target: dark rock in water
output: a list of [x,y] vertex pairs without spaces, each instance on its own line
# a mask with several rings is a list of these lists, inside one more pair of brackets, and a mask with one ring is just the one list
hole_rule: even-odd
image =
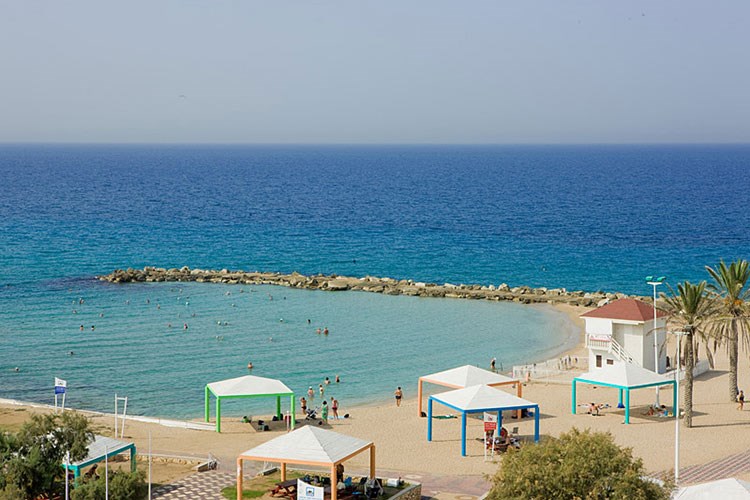
[[[510,301],[526,304],[539,303],[564,303],[569,305],[591,307],[601,303],[603,299],[626,298],[631,296],[619,293],[568,291],[564,288],[548,289],[544,287],[533,288],[526,286],[509,287],[505,282],[496,287],[492,285],[466,284],[455,285],[447,282],[442,285],[383,277],[366,276],[362,278],[319,274],[312,276],[305,276],[295,271],[290,274],[220,270],[191,269],[186,266],[179,268],[166,269],[147,266],[142,269],[118,269],[107,275],[99,276],[99,280],[120,284],[135,282],[166,282],[189,281],[249,285],[267,284],[288,287],[334,291],[352,290],[391,295],[404,295],[424,297],[441,297],[479,300]],[[635,298],[648,299],[648,297],[632,296]]]

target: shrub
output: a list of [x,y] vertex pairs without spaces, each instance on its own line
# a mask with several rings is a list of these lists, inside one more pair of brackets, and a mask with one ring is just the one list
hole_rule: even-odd
[[[148,487],[141,472],[131,473],[117,470],[119,471],[109,471],[109,500],[142,500],[147,497]],[[71,500],[99,500],[105,497],[106,482],[103,473],[99,478],[87,480],[71,491]]]
[[630,449],[618,447],[609,433],[593,433],[588,430],[581,432],[575,428],[556,439],[550,438],[537,445],[528,445],[517,451],[511,450],[503,459],[500,469],[493,479],[493,485],[487,500],[526,499],[610,499],[665,500],[670,499],[671,483],[661,485],[644,477],[642,460],[634,458]]

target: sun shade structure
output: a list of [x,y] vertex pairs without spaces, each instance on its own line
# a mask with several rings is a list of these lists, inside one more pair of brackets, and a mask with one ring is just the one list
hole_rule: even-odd
[[750,500],[750,482],[734,479],[736,478],[730,478],[681,488],[673,496],[673,500],[696,500],[711,499],[734,500]]
[[76,483],[81,474],[81,470],[87,467],[103,461],[107,458],[109,458],[124,452],[129,451],[130,455],[131,473],[136,471],[136,447],[134,443],[130,442],[125,442],[99,435],[96,435],[93,442],[88,445],[88,453],[86,457],[81,460],[68,464],[63,463],[63,468],[67,470],[73,471]]
[[521,381],[514,379],[483,369],[470,365],[462,366],[420,377],[418,381],[418,415],[422,415],[423,407],[422,403],[423,399],[423,383],[425,382],[455,389],[463,388],[481,384],[493,387],[509,385],[516,385],[518,398],[522,397],[522,385]]
[[237,459],[237,482],[238,500],[241,500],[242,490],[242,478],[243,460],[249,460],[280,463],[281,481],[286,481],[286,464],[292,464],[311,465],[329,467],[331,472],[331,500],[336,500],[337,496],[336,483],[336,469],[339,464],[369,449],[370,455],[370,478],[375,477],[375,445],[371,442],[312,426],[304,426],[294,431],[283,435],[266,442],[239,455]]
[[205,388],[205,422],[209,422],[210,411],[209,404],[209,394],[213,394],[216,399],[216,431],[221,433],[221,401],[229,399],[240,399],[264,397],[276,397],[276,416],[281,420],[281,397],[290,397],[290,405],[291,427],[295,427],[295,400],[293,391],[279,380],[248,375],[207,384]]
[[428,441],[432,441],[432,423],[433,401],[436,401],[457,411],[461,412],[461,435],[462,447],[461,452],[462,456],[466,456],[466,434],[467,414],[497,411],[498,417],[498,428],[502,427],[502,411],[512,410],[533,409],[535,422],[534,433],[534,441],[539,442],[539,409],[538,404],[532,402],[507,393],[501,390],[485,385],[473,386],[433,395],[428,398],[428,420],[427,437]]
[[673,412],[676,405],[676,381],[672,379],[667,379],[663,376],[631,363],[619,362],[575,377],[572,382],[572,413],[576,414],[577,407],[576,386],[578,382],[599,386],[617,388],[619,392],[618,397],[618,406],[622,405],[624,392],[625,395],[625,423],[629,425],[630,413],[630,390],[671,384],[673,388]]

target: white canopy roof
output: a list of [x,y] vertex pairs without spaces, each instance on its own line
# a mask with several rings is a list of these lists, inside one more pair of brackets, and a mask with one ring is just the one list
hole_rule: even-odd
[[500,410],[508,408],[519,408],[536,406],[537,404],[510,394],[496,388],[485,385],[477,385],[446,392],[431,396],[431,398],[460,410],[467,411],[494,410]]
[[88,445],[88,453],[86,457],[81,460],[71,463],[70,466],[83,466],[101,460],[107,454],[111,454],[117,451],[124,450],[133,445],[133,442],[126,442],[99,435],[95,435],[93,442]]
[[341,434],[310,425],[306,425],[292,432],[285,434],[244,452],[241,456],[251,457],[273,462],[336,464],[343,459],[371,446],[372,442]]
[[582,374],[575,379],[595,384],[615,386],[623,388],[635,388],[654,385],[671,383],[673,379],[665,377],[656,373],[639,366],[631,363],[618,362],[612,365],[607,365],[599,369]]
[[446,386],[460,388],[483,384],[489,385],[508,384],[519,382],[517,380],[470,365],[466,365],[459,367],[443,371],[420,377],[423,381]]
[[711,499],[734,500],[745,500],[750,499],[750,482],[739,480],[731,478],[680,488],[674,496],[673,500],[696,500]]
[[206,384],[216,397],[256,395],[289,395],[294,394],[292,390],[279,380],[249,375]]

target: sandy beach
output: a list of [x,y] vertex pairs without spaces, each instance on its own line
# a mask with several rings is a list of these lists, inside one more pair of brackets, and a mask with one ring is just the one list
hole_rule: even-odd
[[[499,461],[484,461],[482,443],[476,439],[482,435],[481,419],[469,419],[467,435],[467,457],[460,457],[460,424],[458,419],[434,420],[432,443],[426,440],[426,419],[417,416],[417,402],[413,394],[408,394],[398,409],[394,402],[354,407],[342,407],[341,413],[349,413],[352,418],[328,422],[325,427],[346,434],[370,440],[377,444],[377,471],[459,476],[479,476],[497,471]],[[571,415],[571,385],[562,381],[533,380],[524,387],[524,398],[540,404],[542,436],[556,436],[574,427],[610,432],[620,445],[631,447],[636,456],[642,458],[647,471],[655,473],[673,469],[674,420],[642,415],[655,396],[652,389],[633,391],[631,395],[631,424],[623,425],[624,411],[616,409],[617,390],[579,384],[578,403],[596,402],[611,404],[598,418],[587,414],[584,409],[577,415]],[[736,403],[728,402],[728,362],[725,352],[718,352],[716,369],[696,378],[694,393],[694,428],[681,428],[681,467],[698,464],[725,457],[746,450],[746,443],[737,436],[749,422],[748,410],[738,412]],[[223,419],[221,435],[211,431],[182,429],[128,420],[124,437],[135,441],[141,453],[145,453],[150,431],[154,453],[206,457],[209,453],[218,458],[226,470],[233,470],[234,458],[240,453],[285,432],[283,422],[274,422],[270,432],[259,432],[252,426],[233,419]],[[48,410],[26,406],[2,405],[0,409],[0,426],[11,429],[33,412]],[[504,423],[507,428],[518,427],[520,435],[531,442],[533,431],[533,417],[519,422],[506,417]],[[113,418],[110,414],[91,417],[97,431],[106,435],[112,435]],[[579,315],[588,309],[556,305],[582,327]],[[354,458],[348,470],[366,470],[367,458]],[[747,363],[740,361],[739,381],[746,381],[748,374]],[[184,467],[163,476],[167,480],[189,471]],[[425,386],[426,394],[441,392],[443,387]],[[584,356],[586,351],[581,344],[569,354]],[[451,414],[450,409],[435,405],[436,414]],[[662,400],[671,405],[671,391],[664,390]],[[741,359],[747,359],[747,354],[742,352]]]

